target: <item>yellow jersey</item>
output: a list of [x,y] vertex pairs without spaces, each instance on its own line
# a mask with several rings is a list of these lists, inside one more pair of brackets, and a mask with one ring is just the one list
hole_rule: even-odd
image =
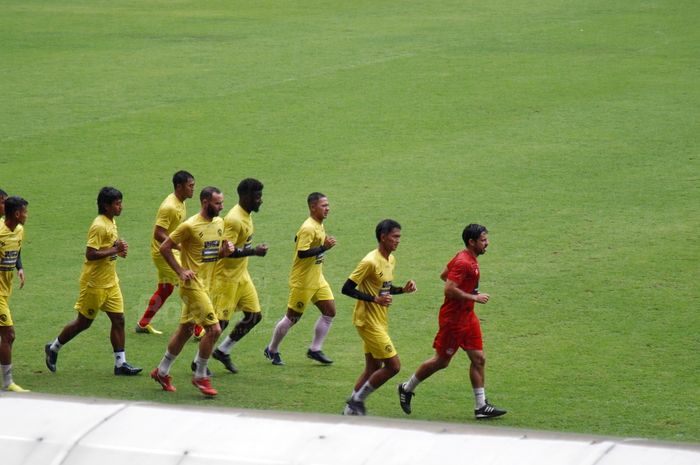
[[24,229],[22,225],[18,224],[13,231],[8,228],[3,220],[0,224],[0,296],[10,296],[12,291],[12,282],[17,261],[21,249],[21,245],[24,238]]
[[[388,259],[384,258],[377,248],[363,258],[349,277],[353,282],[357,283],[359,291],[372,296],[388,294],[392,285],[395,262],[395,257],[391,254]],[[388,307],[371,302],[357,300],[353,311],[353,325],[358,326],[373,326],[388,327]]]
[[201,289],[209,293],[218,259],[223,237],[224,223],[220,217],[215,217],[211,220],[207,220],[198,213],[180,224],[169,237],[174,242],[180,246],[181,267],[191,270],[197,275],[194,279],[179,282],[182,288]]
[[[80,283],[89,287],[98,288],[108,288],[118,284],[119,280],[116,271],[116,265],[117,255],[115,254],[96,260],[89,260],[85,259],[80,278]],[[100,214],[93,221],[88,232],[87,243],[87,247],[97,250],[105,249],[113,246],[119,237],[115,220]]]
[[[186,206],[184,202],[180,201],[174,193],[170,193],[163,201],[159,207],[156,216],[155,225],[164,228],[167,235],[170,235],[182,222],[186,217]],[[160,256],[160,243],[153,236],[151,239],[151,253],[153,257]]]
[[[252,243],[254,230],[252,218],[249,212],[248,212],[237,203],[228,213],[224,218],[224,238],[234,244],[237,249],[248,248],[252,248]],[[242,257],[236,258],[228,257],[220,260],[217,265],[216,274],[216,279],[238,281],[247,274],[248,257]]]
[[295,245],[292,268],[289,279],[289,287],[310,289],[319,288],[325,284],[325,279],[322,273],[322,267],[324,260],[324,253],[302,259],[298,257],[298,252],[318,247],[324,244],[326,236],[324,225],[310,216],[301,226],[295,237]]

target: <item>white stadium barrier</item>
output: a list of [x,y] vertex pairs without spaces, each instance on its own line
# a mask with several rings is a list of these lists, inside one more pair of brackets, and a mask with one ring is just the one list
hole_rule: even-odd
[[475,426],[415,421],[256,411],[224,408],[193,408],[100,400],[53,397],[30,394],[0,396],[0,465],[293,465],[446,465],[459,464],[482,465],[619,465],[700,465],[700,445],[667,443],[630,439],[594,437],[498,428],[491,426]]

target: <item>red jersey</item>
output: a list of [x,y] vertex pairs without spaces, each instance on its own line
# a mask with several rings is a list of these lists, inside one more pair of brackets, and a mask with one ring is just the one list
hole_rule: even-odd
[[[479,267],[477,260],[470,252],[465,249],[456,254],[454,258],[447,264],[447,274],[446,278],[456,283],[459,289],[467,293],[474,294],[478,294],[478,290],[480,274]],[[471,300],[461,301],[445,297],[444,301],[440,309],[439,318],[440,326],[447,325],[456,325],[463,326],[467,325],[469,321],[468,314],[473,311],[475,302]]]

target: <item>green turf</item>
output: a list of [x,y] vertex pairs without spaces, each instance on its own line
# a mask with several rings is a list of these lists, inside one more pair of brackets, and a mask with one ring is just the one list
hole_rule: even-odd
[[[692,1],[411,1],[295,2],[189,1],[4,1],[0,6],[0,187],[31,201],[24,258],[29,283],[11,299],[17,334],[14,363],[16,382],[35,391],[166,402],[339,413],[362,366],[361,346],[349,319],[353,303],[338,290],[361,256],[374,246],[373,227],[382,217],[396,218],[404,227],[397,268],[398,280],[417,279],[418,294],[398,297],[391,313],[391,331],[405,367],[394,381],[404,380],[430,352],[441,295],[440,270],[461,245],[459,235],[466,222],[481,222],[491,228],[491,247],[482,260],[482,290],[493,295],[488,305],[478,307],[486,336],[488,396],[511,412],[494,425],[699,442],[700,436],[699,215],[698,143],[700,4]],[[235,186],[242,177],[254,176],[265,182],[265,203],[256,218],[256,239],[270,244],[270,255],[250,263],[267,317],[233,352],[242,373],[228,377],[214,364],[219,399],[206,402],[188,383],[190,346],[173,370],[178,393],[163,394],[149,378],[114,379],[106,317],[62,350],[56,375],[45,370],[41,349],[72,317],[87,228],[95,213],[95,196],[102,185],[115,185],[126,194],[119,230],[130,243],[130,255],[118,265],[131,329],[156,285],[147,247],[156,207],[171,188],[168,178],[179,168],[195,173],[199,188],[211,183],[224,189],[228,208],[235,203]],[[328,194],[332,209],[326,229],[340,241],[327,258],[326,275],[336,292],[339,315],[324,349],[337,361],[332,367],[317,367],[303,357],[316,315],[313,311],[289,334],[281,349],[288,366],[279,369],[266,363],[260,354],[285,306],[293,234],[306,216],[305,196],[316,189]],[[473,423],[465,357],[459,356],[451,367],[420,386],[411,418]],[[162,356],[167,339],[128,333],[127,359],[150,370]],[[400,417],[393,380],[368,400],[372,415]],[[177,325],[178,301],[173,297],[153,322],[168,333]]]

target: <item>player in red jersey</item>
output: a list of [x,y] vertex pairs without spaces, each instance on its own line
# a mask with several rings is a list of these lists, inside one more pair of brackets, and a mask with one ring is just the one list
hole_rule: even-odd
[[506,411],[491,405],[486,398],[484,386],[485,372],[485,360],[481,330],[479,320],[474,311],[474,303],[486,304],[489,300],[489,294],[478,292],[480,273],[477,257],[485,253],[488,246],[488,230],[484,226],[477,224],[470,224],[463,230],[462,237],[466,248],[457,253],[440,275],[445,282],[444,293],[445,297],[439,313],[439,329],[434,340],[435,355],[421,364],[409,380],[397,387],[401,407],[406,414],[411,414],[411,400],[417,385],[438,371],[447,367],[458,348],[465,350],[470,360],[470,379],[475,397],[475,415],[477,419],[492,418],[504,415]]

